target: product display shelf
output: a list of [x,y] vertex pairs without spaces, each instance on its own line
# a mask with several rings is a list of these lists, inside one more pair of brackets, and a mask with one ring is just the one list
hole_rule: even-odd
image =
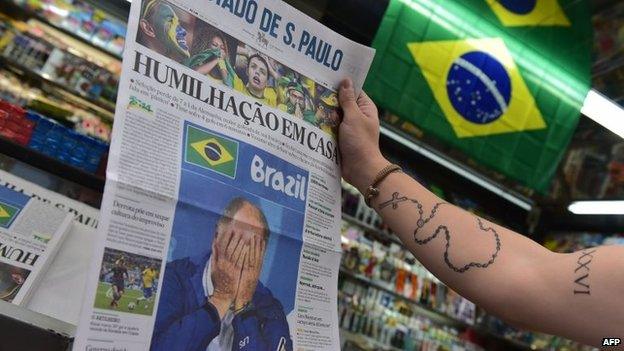
[[359,274],[355,274],[340,267],[340,274],[344,277],[357,280],[358,281],[383,291],[395,297],[405,301],[414,306],[418,314],[426,317],[433,321],[438,323],[441,325],[446,325],[456,327],[465,327],[467,324],[446,315],[441,312],[402,295],[398,294],[388,287],[387,286],[369,278]]
[[114,108],[113,104],[93,99],[78,92],[62,84],[60,84],[44,77],[40,74],[18,63],[4,57],[0,55],[0,66],[2,67],[9,68],[16,74],[27,79],[36,81],[43,83],[67,93],[81,100],[89,106],[104,110],[105,113],[99,115],[105,116],[111,121],[113,120]]
[[[471,325],[463,321],[458,320],[447,315],[430,307],[408,298],[395,292],[382,284],[362,275],[356,274],[340,268],[340,274],[344,277],[356,280],[386,292],[409,303],[415,307],[419,314],[428,317],[433,321],[441,324],[464,328],[470,327],[480,334],[511,344],[517,349],[526,350],[535,350],[528,345],[522,342],[504,337],[482,327]],[[374,227],[362,222],[351,216],[344,214],[342,216],[343,220],[360,227],[380,237],[388,239],[400,244],[400,242],[397,238]]]
[[349,341],[353,342],[358,345],[363,345],[374,348],[375,350],[396,351],[404,351],[400,349],[391,345],[383,344],[376,340],[365,335],[357,333],[354,333],[343,328],[340,328],[339,333],[342,346],[344,346],[344,341]]
[[342,219],[350,223],[360,227],[370,233],[375,235],[381,239],[388,240],[400,245],[403,245],[399,239],[395,236],[389,233],[380,230],[371,225],[365,223],[352,216],[342,213]]
[[104,178],[84,171],[78,168],[72,166],[32,149],[15,143],[0,136],[0,148],[3,154],[60,177],[98,192],[103,192],[105,182]]
[[99,51],[103,54],[110,56],[120,61],[123,58],[119,54],[112,52],[94,44],[88,40],[67,29],[60,26],[54,24],[49,21],[44,17],[34,12],[20,7],[16,5],[10,0],[0,0],[0,4],[3,8],[7,8],[14,12],[19,12],[22,17],[27,18],[32,18],[37,20],[77,40]]

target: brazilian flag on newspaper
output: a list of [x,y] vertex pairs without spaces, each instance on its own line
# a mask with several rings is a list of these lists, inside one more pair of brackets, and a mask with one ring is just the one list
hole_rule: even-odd
[[587,0],[391,0],[373,43],[378,52],[364,88],[380,106],[404,120],[411,122],[428,134],[462,151],[466,156],[535,190],[545,194],[577,124],[579,112],[590,85],[591,26]]

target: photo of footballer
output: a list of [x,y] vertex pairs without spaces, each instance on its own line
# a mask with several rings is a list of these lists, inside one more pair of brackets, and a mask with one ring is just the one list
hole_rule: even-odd
[[110,248],[105,248],[104,257],[100,271],[100,277],[94,307],[103,309],[147,315],[152,315],[154,307],[154,296],[159,274],[160,260],[117,250]]

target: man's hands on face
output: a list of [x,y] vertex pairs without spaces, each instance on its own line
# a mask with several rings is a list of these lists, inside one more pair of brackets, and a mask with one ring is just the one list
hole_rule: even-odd
[[223,232],[218,235],[215,247],[211,257],[212,262],[211,277],[214,289],[213,293],[208,300],[218,311],[220,318],[224,318],[223,317],[237,296],[237,291],[241,277],[241,270],[250,247],[245,243],[244,234],[238,231],[233,231],[229,232]]
[[234,303],[234,307],[235,311],[239,311],[247,304],[251,301],[257,285],[262,266],[266,242],[263,238],[253,235],[249,247],[248,253],[245,257],[237,294]]

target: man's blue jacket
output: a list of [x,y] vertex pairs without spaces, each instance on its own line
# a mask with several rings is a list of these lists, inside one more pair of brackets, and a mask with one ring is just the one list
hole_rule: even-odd
[[[209,253],[201,257],[189,257],[169,262],[166,266],[151,345],[151,351],[205,351],[210,342],[220,334],[221,322],[215,307],[207,301],[202,282],[205,267],[210,257]],[[234,331],[233,350],[241,351],[284,350],[292,350],[292,342],[290,338],[289,329],[282,305],[262,283],[258,282],[250,307],[234,317],[232,324]]]

